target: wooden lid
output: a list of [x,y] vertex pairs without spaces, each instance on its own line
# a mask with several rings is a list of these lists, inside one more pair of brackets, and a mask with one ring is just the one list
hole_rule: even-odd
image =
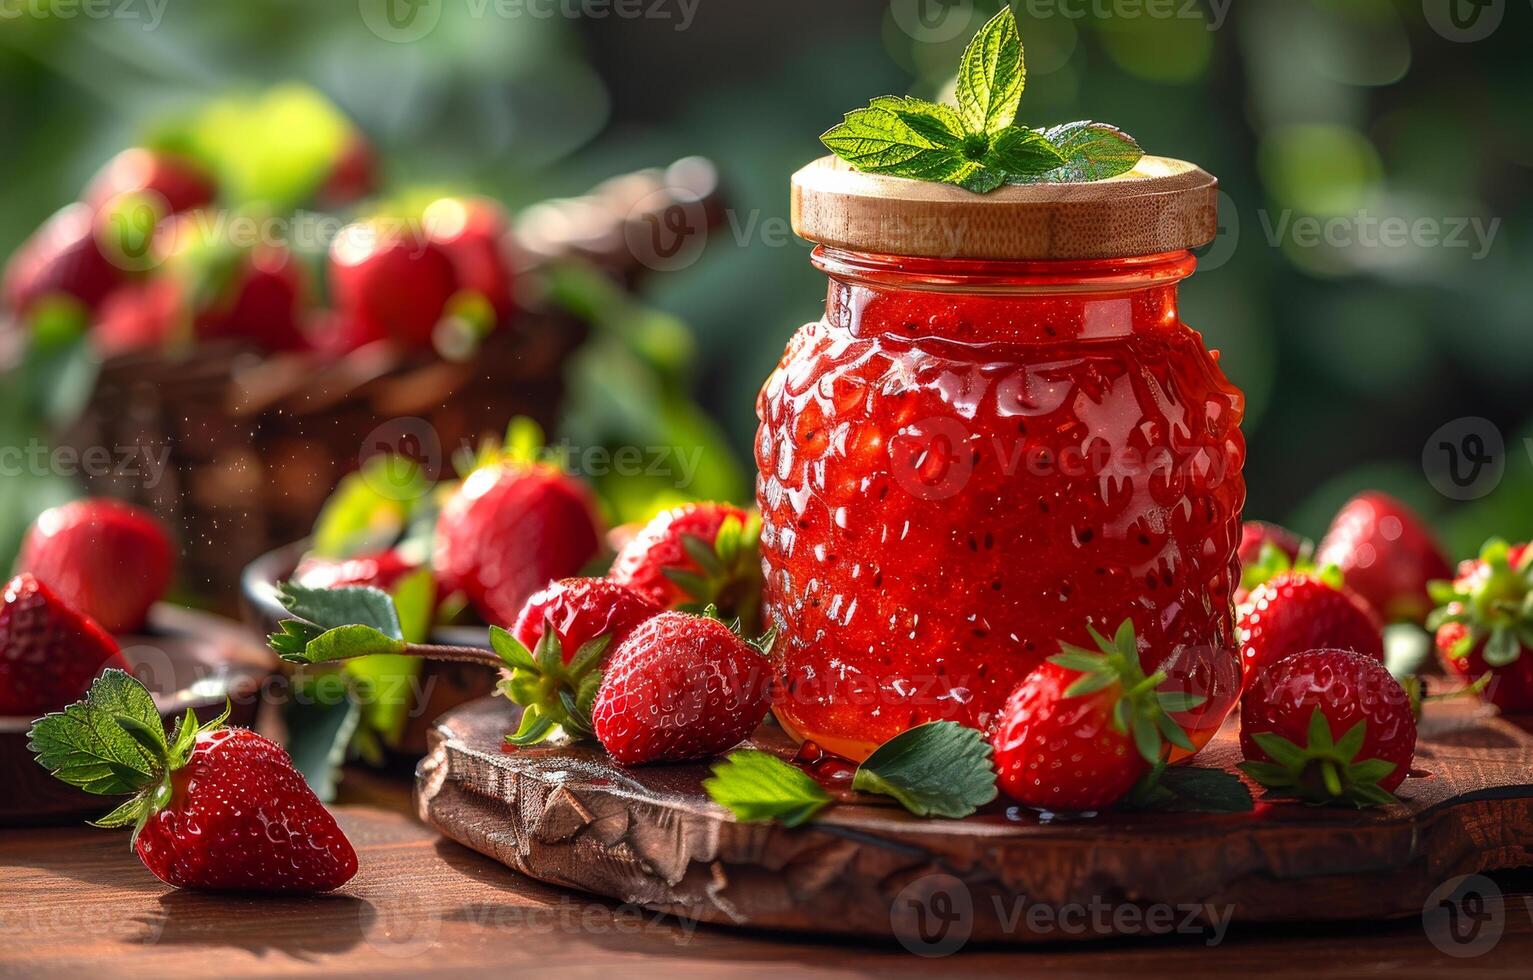
[[877,254],[999,260],[1062,260],[1130,257],[1197,247],[1212,241],[1217,235],[1217,179],[1190,162],[1146,155],[1130,173],[1095,182],[1008,185],[982,196],[951,185],[859,172],[834,156],[825,156],[800,169],[792,178],[792,226],[799,236],[819,244]]

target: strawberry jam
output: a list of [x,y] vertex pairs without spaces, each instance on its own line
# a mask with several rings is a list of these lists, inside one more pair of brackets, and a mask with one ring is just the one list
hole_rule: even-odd
[[826,315],[798,331],[758,397],[758,486],[767,607],[779,632],[775,712],[789,732],[854,760],[907,727],[942,718],[985,729],[1021,677],[1066,642],[1093,648],[1087,624],[1108,635],[1126,618],[1133,619],[1147,672],[1185,650],[1199,651],[1193,672],[1239,677],[1231,623],[1244,488],[1243,397],[1177,311],[1177,286],[1196,264],[1188,251],[1112,260],[1023,262],[877,256],[820,246],[813,261],[831,277]]

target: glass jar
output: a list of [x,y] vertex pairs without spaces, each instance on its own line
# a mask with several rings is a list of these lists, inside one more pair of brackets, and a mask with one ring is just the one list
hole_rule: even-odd
[[[1200,675],[1196,684],[1220,709],[1181,719],[1199,743],[1212,735],[1239,690],[1232,607],[1244,486],[1243,396],[1178,312],[1178,284],[1196,265],[1186,248],[1108,258],[1012,259],[878,254],[821,243],[812,262],[830,278],[825,317],[800,329],[759,395],[757,455],[767,611],[778,629],[775,714],[790,733],[854,760],[907,727],[943,718],[986,729],[1018,681],[1066,642],[1092,648],[1088,625],[1109,636],[1125,618],[1133,620],[1144,666]],[[1171,245],[1202,232],[1163,234]]]

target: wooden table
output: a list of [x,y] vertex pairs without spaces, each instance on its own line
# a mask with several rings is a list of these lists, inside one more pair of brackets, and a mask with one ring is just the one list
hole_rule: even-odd
[[1277,929],[1232,927],[1222,943],[1210,947],[1207,936],[1175,936],[1156,940],[1058,945],[1021,952],[971,948],[935,961],[889,946],[752,934],[667,919],[532,882],[420,826],[410,813],[407,783],[352,772],[336,814],[358,850],[362,870],[340,894],[303,899],[271,899],[206,895],[170,890],[147,873],[128,849],[126,833],[87,828],[0,830],[0,976],[223,977],[262,975],[523,975],[534,969],[546,976],[756,976],[785,969],[807,976],[873,975],[1216,976],[1245,972],[1302,977],[1445,975],[1528,977],[1533,957],[1533,873],[1494,876],[1505,897],[1485,904],[1484,914],[1500,918],[1504,932],[1492,949],[1470,958],[1451,958],[1432,944],[1419,918],[1392,923]]

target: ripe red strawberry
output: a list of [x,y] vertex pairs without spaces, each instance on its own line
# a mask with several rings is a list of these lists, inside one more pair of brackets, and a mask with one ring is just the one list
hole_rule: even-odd
[[125,150],[116,155],[92,179],[81,198],[94,211],[109,205],[118,195],[146,192],[154,196],[166,214],[174,214],[212,204],[218,189],[211,175],[198,163],[184,156],[140,147]]
[[105,667],[127,668],[116,643],[99,625],[66,604],[58,595],[29,574],[21,574],[8,582],[0,599],[0,715],[34,716],[59,708],[82,695],[94,677]]
[[334,559],[311,557],[303,559],[294,572],[293,578],[298,584],[310,588],[374,587],[388,592],[405,576],[417,570],[420,566],[407,560],[398,550],[391,550],[344,559]]
[[539,742],[558,725],[571,735],[591,735],[590,715],[607,655],[641,623],[662,611],[637,593],[602,578],[567,578],[556,581],[529,597],[510,632],[492,626],[491,644],[507,663],[502,691],[524,710],[520,728],[510,739],[515,745]]
[[770,705],[770,665],[762,651],[738,637],[723,621],[671,610],[641,622],[611,654],[591,712],[594,734],[609,754],[623,765],[681,761],[710,757],[731,748],[749,736],[762,721]]
[[617,556],[607,577],[641,593],[659,606],[699,611],[713,604],[725,617],[739,617],[750,632],[758,625],[762,575],[759,556],[760,519],[756,516],[728,503],[690,503],[660,513],[632,538]]
[[428,240],[440,246],[452,262],[459,288],[478,293],[493,310],[496,323],[503,322],[510,314],[512,303],[512,271],[504,248],[510,224],[499,203],[491,199],[450,197],[436,200],[424,211],[423,224]]
[[19,316],[30,312],[39,301],[51,296],[65,296],[77,301],[88,310],[94,310],[124,278],[124,271],[107,257],[97,239],[94,212],[87,206],[76,203],[65,207],[51,217],[28,238],[11,258],[5,270],[4,293],[6,305]]
[[1256,521],[1243,522],[1241,539],[1237,553],[1242,572],[1241,582],[1235,593],[1234,600],[1237,607],[1242,606],[1247,602],[1251,591],[1280,572],[1288,570],[1300,562],[1308,544],[1297,535],[1278,525]]
[[998,788],[1018,803],[1044,810],[1060,812],[1093,811],[1121,800],[1165,756],[1171,744],[1192,752],[1193,744],[1168,713],[1198,706],[1199,699],[1180,692],[1158,692],[1164,675],[1144,676],[1132,623],[1126,620],[1111,641],[1090,629],[1099,653],[1062,643],[1061,653],[1045,661],[1026,677],[1007,700],[992,736]]
[[106,357],[138,351],[159,350],[176,337],[190,335],[190,315],[183,301],[179,284],[170,278],[153,278],[140,283],[126,284],[113,291],[101,305],[90,333],[91,344],[101,356]]
[[1242,698],[1241,743],[1246,762],[1241,769],[1276,795],[1293,796],[1310,803],[1342,802],[1362,806],[1393,802],[1392,792],[1407,776],[1415,753],[1416,727],[1409,695],[1378,660],[1351,651],[1323,649],[1294,654],[1267,668]]
[[1428,582],[1451,578],[1451,568],[1434,535],[1411,509],[1399,501],[1379,492],[1365,492],[1350,499],[1335,516],[1317,551],[1316,560],[1319,565],[1334,565],[1342,571],[1348,586],[1369,603],[1388,621],[1422,622],[1435,604],[1428,593]]
[[462,591],[488,623],[504,626],[512,624],[529,596],[552,580],[574,575],[597,554],[601,541],[592,500],[581,485],[555,467],[509,459],[484,464],[470,474],[444,506],[438,520],[433,562],[443,593]]
[[251,731],[219,727],[224,717],[201,726],[189,709],[168,738],[151,696],[142,685],[120,671],[108,671],[95,682],[85,700],[37,721],[29,735],[39,763],[66,783],[102,795],[133,794],[130,800],[97,822],[98,827],[134,826],[133,847],[146,868],[174,887],[232,891],[306,893],[338,888],[354,875],[358,865],[353,847],[279,745]]
[[1439,659],[1450,672],[1471,682],[1485,682],[1480,696],[1509,713],[1533,712],[1533,613],[1529,607],[1533,593],[1533,548],[1526,544],[1512,546],[1496,539],[1485,545],[1479,558],[1461,563],[1457,577],[1451,582],[1433,582],[1432,592],[1441,606],[1429,616],[1428,627],[1435,630],[1435,644]]
[[169,277],[179,282],[192,309],[196,337],[203,339],[242,339],[269,351],[304,349],[308,344],[301,327],[309,295],[307,275],[299,260],[284,246],[266,243],[247,248],[230,241],[222,232],[216,219],[207,213],[194,210],[160,226],[154,245],[165,262]]
[[175,553],[164,527],[146,510],[108,498],[77,500],[41,513],[26,535],[16,565],[16,572],[31,572],[70,605],[91,618],[109,633],[127,633],[141,628],[151,606],[163,596],[172,578]]
[[332,297],[339,312],[372,328],[376,333],[409,347],[431,348],[435,330],[459,285],[451,259],[440,246],[395,228],[382,219],[353,224],[342,231],[331,247],[329,267]]
[[1383,662],[1383,627],[1369,606],[1343,586],[1320,575],[1286,571],[1254,590],[1244,608],[1237,628],[1246,687],[1265,668],[1291,654],[1323,648],[1352,650]]

